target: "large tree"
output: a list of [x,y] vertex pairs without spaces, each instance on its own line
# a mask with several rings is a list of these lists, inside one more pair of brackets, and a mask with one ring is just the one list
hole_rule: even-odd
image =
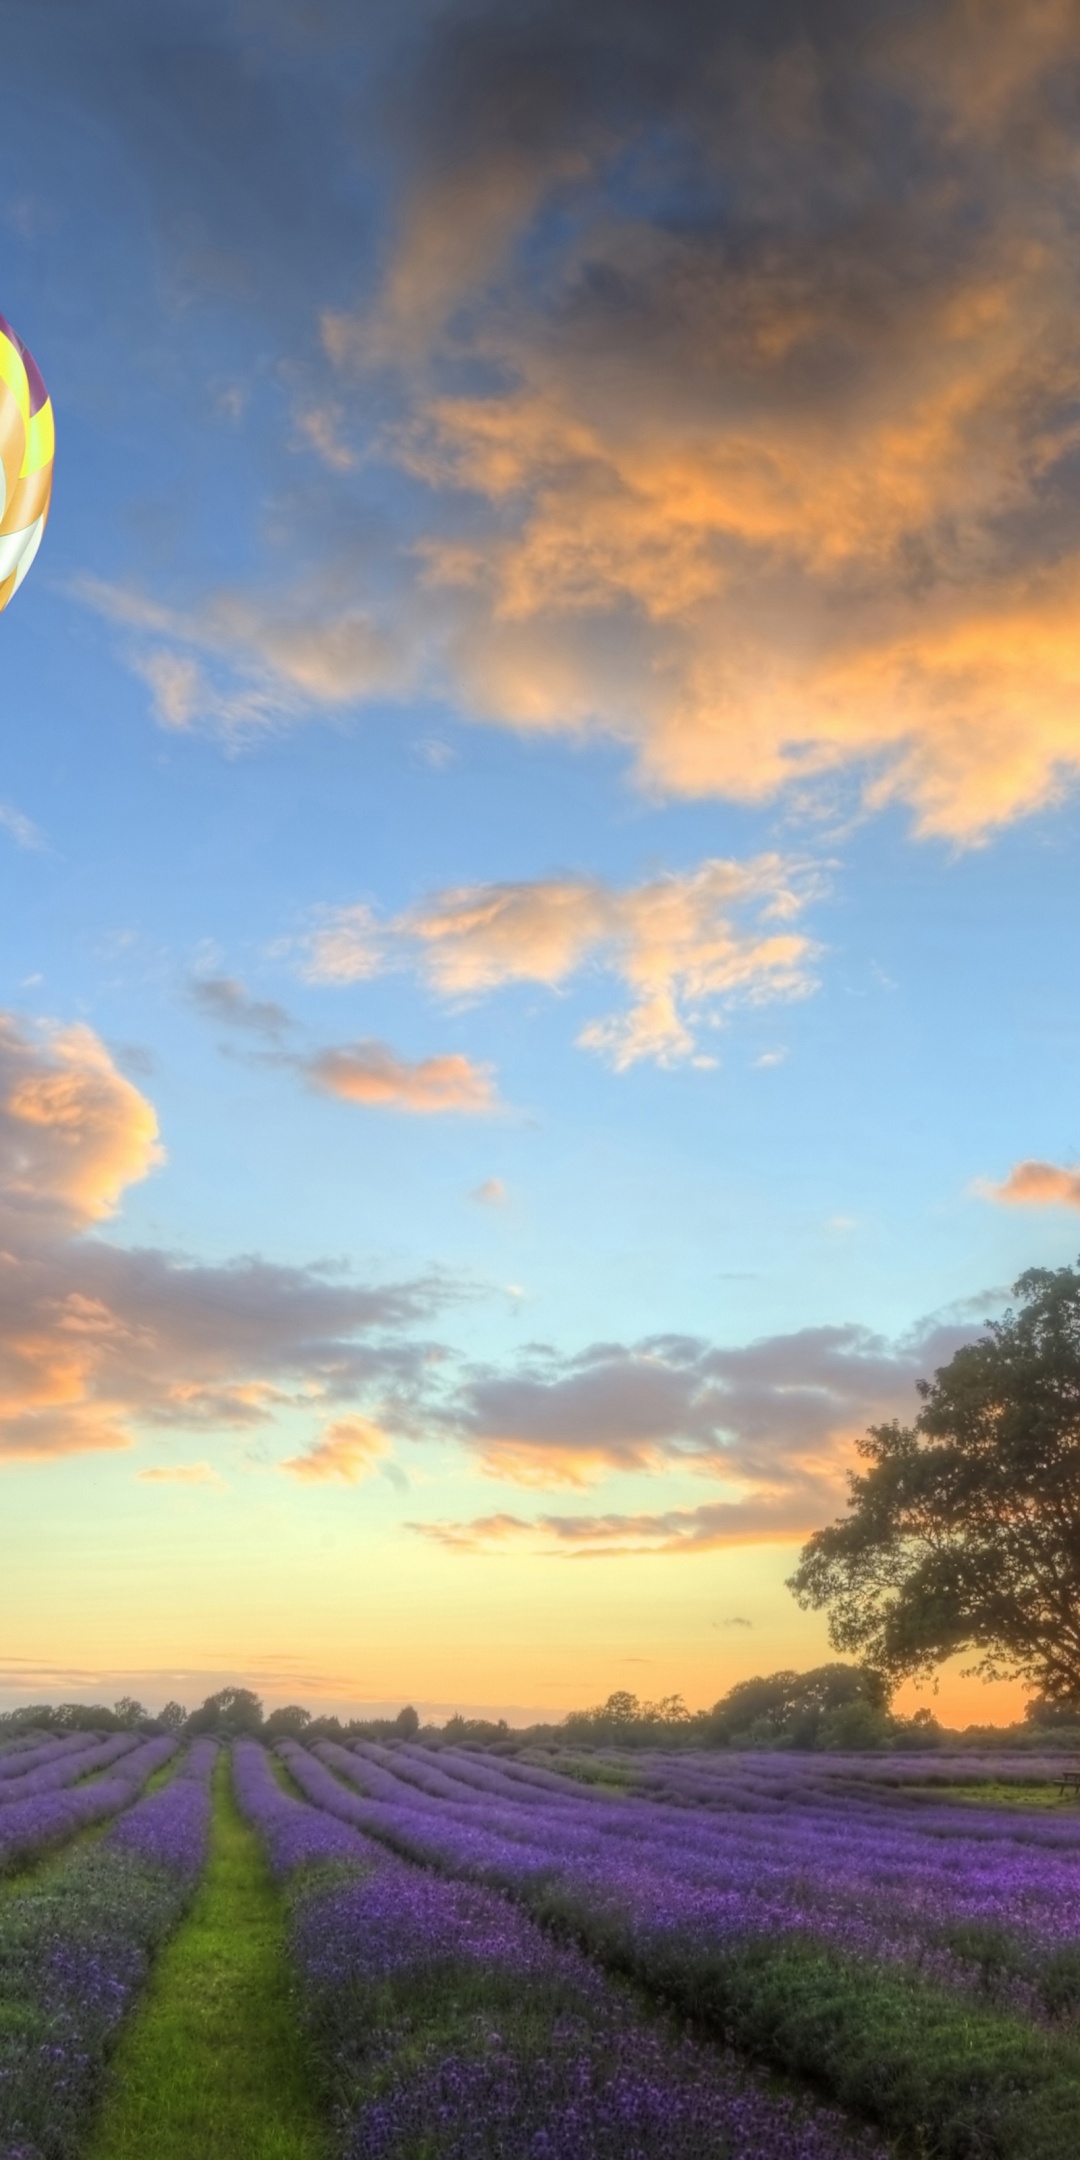
[[1030,1270],[1014,1285],[1015,1308],[919,1387],[923,1405],[911,1426],[894,1422],[872,1428],[857,1445],[869,1468],[852,1476],[848,1516],[812,1536],[788,1585],[803,1607],[828,1608],[833,1646],[859,1655],[889,1681],[926,1672],[957,1651],[975,1650],[975,1670],[989,1678],[1018,1678],[1034,1685],[1050,1701],[1080,1703],[1080,1270]]

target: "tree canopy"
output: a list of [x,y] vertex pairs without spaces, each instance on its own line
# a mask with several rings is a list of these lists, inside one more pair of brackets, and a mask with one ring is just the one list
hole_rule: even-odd
[[862,1667],[843,1663],[832,1663],[804,1672],[785,1670],[739,1682],[715,1705],[706,1722],[704,1736],[708,1744],[744,1747],[779,1745],[795,1748],[840,1747],[847,1749],[883,1744],[901,1730],[900,1722],[888,1718],[886,1690],[878,1675]]
[[803,1607],[828,1608],[833,1646],[859,1655],[889,1682],[928,1671],[956,1651],[975,1650],[974,1670],[989,1678],[1017,1678],[1035,1686],[1048,1702],[1080,1704],[1080,1270],[1028,1270],[1012,1288],[1017,1304],[918,1388],[923,1405],[911,1426],[894,1422],[873,1427],[857,1445],[869,1468],[852,1476],[848,1515],[812,1535],[788,1584]]

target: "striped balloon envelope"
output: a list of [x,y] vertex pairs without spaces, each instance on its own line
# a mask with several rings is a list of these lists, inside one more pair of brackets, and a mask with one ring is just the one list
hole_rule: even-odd
[[0,315],[0,613],[6,607],[31,566],[43,535],[51,497],[54,450],[54,426],[51,402],[37,366],[17,335]]

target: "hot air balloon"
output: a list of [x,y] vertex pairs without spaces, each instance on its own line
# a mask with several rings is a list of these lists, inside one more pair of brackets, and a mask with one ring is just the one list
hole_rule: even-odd
[[51,403],[39,370],[18,336],[0,315],[0,613],[5,608],[33,563],[44,531],[51,497],[54,450],[54,423]]

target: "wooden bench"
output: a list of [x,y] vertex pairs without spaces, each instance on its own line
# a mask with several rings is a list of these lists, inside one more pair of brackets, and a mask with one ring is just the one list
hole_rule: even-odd
[[1080,1770],[1066,1770],[1061,1773],[1058,1788],[1059,1795],[1064,1797],[1070,1794],[1080,1801]]

